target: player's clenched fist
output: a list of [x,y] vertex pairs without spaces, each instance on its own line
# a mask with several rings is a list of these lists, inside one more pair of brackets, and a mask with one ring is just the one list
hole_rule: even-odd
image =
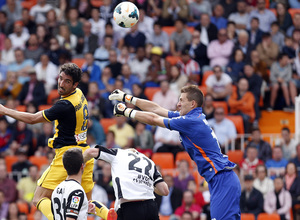
[[114,100],[121,101],[134,104],[134,106],[136,102],[136,98],[130,95],[129,95],[118,89],[115,90],[110,94],[108,98],[110,99],[108,100]]
[[121,103],[119,103],[114,106],[113,114],[116,116],[124,116],[134,118],[134,117],[136,113],[136,111],[130,108],[127,108],[125,104]]

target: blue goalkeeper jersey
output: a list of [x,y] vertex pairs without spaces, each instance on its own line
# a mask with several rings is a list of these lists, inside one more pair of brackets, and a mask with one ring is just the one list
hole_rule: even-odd
[[185,149],[189,154],[192,159],[196,162],[198,169],[199,174],[205,178],[208,183],[211,180],[215,174],[222,170],[229,169],[233,169],[236,165],[232,162],[228,160],[228,156],[222,154],[218,141],[214,132],[208,124],[204,114],[202,114],[202,109],[203,108],[199,107],[192,110],[184,116],[180,116],[179,112],[168,111],[168,118],[164,119],[164,123],[166,127],[171,130],[177,130],[180,134],[181,142]]

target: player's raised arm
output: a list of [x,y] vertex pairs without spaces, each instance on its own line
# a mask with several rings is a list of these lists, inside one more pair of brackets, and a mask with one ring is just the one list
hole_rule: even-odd
[[0,115],[6,115],[11,117],[17,120],[24,122],[28,124],[34,124],[38,123],[47,122],[44,118],[42,112],[42,111],[32,114],[33,113],[21,112],[16,110],[10,109],[0,104]]
[[156,114],[151,112],[147,112],[134,110],[130,108],[127,108],[125,104],[121,103],[119,103],[114,106],[114,115],[117,116],[123,116],[136,119],[137,120],[143,123],[156,126],[165,127],[164,121],[164,117],[162,117]]
[[154,102],[148,100],[137,98],[125,93],[122,91],[117,89],[112,92],[109,97],[109,100],[116,100],[124,102],[131,103],[135,105],[141,109],[141,110],[149,112],[152,112],[160,116],[164,117],[168,117],[168,110],[160,106]]

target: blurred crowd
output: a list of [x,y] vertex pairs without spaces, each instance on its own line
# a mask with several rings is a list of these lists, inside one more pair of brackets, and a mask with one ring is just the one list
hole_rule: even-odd
[[[88,144],[92,146],[99,144],[112,148],[136,148],[150,157],[154,152],[172,152],[175,159],[177,153],[183,151],[177,132],[162,128],[154,128],[120,116],[114,119],[116,123],[105,131],[100,123],[103,118],[113,118],[112,110],[115,103],[108,100],[108,95],[116,88],[140,98],[150,99],[167,109],[176,110],[181,87],[190,84],[197,84],[206,95],[203,110],[220,143],[222,150],[238,137],[234,122],[224,117],[228,114],[242,116],[244,133],[251,133],[251,138],[247,142],[244,158],[236,170],[240,177],[243,190],[241,204],[242,212],[251,212],[257,216],[261,212],[278,213],[282,219],[290,219],[290,209],[300,202],[300,147],[291,136],[289,128],[283,128],[279,139],[274,146],[263,140],[258,126],[261,108],[270,111],[277,110],[294,112],[295,98],[300,92],[300,9],[299,0],[131,0],[139,9],[139,22],[131,28],[125,29],[118,26],[113,19],[113,10],[120,0],[42,0],[32,1],[7,0],[0,3],[0,103],[12,108],[34,113],[55,103],[59,98],[56,94],[58,72],[61,65],[67,62],[74,62],[81,66],[83,74],[79,87],[85,95],[89,104]],[[30,203],[40,173],[47,166],[39,167],[28,162],[30,156],[46,156],[50,162],[55,154],[47,145],[54,132],[52,123],[29,125],[6,116],[1,116],[0,124],[0,219],[25,219],[29,217],[15,209],[19,203]],[[182,220],[209,218],[209,196],[207,185],[194,178],[192,165],[183,161],[177,161],[176,175],[166,175],[165,180],[171,188],[169,197],[157,198],[161,214]],[[95,188],[93,194],[109,206],[114,198],[109,164],[97,161],[95,165]],[[4,157],[17,156],[17,162],[8,169]],[[145,94],[146,88],[159,88],[153,97]],[[227,102],[224,107],[216,107],[215,102]],[[39,211],[31,218],[42,219]],[[28,3],[34,3],[29,8]]]

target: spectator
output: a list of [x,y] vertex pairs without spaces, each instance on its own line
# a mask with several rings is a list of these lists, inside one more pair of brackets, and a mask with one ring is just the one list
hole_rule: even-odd
[[178,188],[174,186],[174,180],[172,176],[170,175],[166,175],[162,178],[164,178],[164,180],[167,184],[169,189],[169,193],[168,196],[160,196],[156,194],[155,193],[156,199],[154,200],[156,200],[159,211],[160,214],[164,216],[169,216],[173,214],[177,208],[181,206],[182,200],[183,192]]
[[3,190],[0,190],[0,219],[7,219],[8,215],[9,205],[9,203],[5,201],[5,195]]
[[76,51],[75,51],[77,44],[78,40],[76,36],[70,32],[70,31],[67,25],[65,24],[61,24],[59,27],[59,33],[57,36],[58,41],[60,46],[65,49],[69,51],[74,55],[75,55]]
[[280,2],[276,4],[277,20],[278,21],[280,30],[283,30],[281,31],[286,32],[289,27],[293,25],[292,21],[292,17],[291,16],[288,12],[285,4],[284,4]]
[[242,78],[238,81],[238,87],[237,91],[232,93],[228,101],[229,106],[230,110],[230,113],[236,115],[241,115],[243,118],[244,125],[244,129],[245,133],[249,133],[250,131],[250,123],[254,122],[255,116],[255,98],[253,94],[249,91],[248,92],[249,84],[247,80],[248,79]]
[[[293,62],[293,72],[292,79],[293,77],[292,82],[296,85],[293,87],[297,90],[300,89],[300,50],[299,50],[296,57],[295,58]],[[295,93],[295,91],[291,91],[291,95],[293,98],[293,94]]]
[[89,119],[88,128],[88,134],[92,136],[94,139],[96,144],[98,145],[102,145],[105,141],[105,134],[102,125],[100,124],[98,119],[94,117],[92,117]]
[[28,8],[24,8],[23,7],[21,16],[21,20],[23,23],[24,27],[28,28],[29,34],[37,33],[37,26],[35,22],[35,21],[32,20],[30,16],[29,10]]
[[171,91],[175,94],[176,97],[179,97],[180,95],[180,89],[184,86],[185,86],[188,81],[188,79],[187,75],[183,74],[181,74],[180,70],[178,65],[172,65],[170,71],[170,82],[169,86]]
[[228,20],[228,21],[232,21],[236,24],[236,28],[238,31],[243,30],[245,30],[248,22],[249,20],[249,14],[247,11],[247,3],[244,1],[242,0],[237,2],[237,12],[233,12],[229,15]]
[[288,55],[286,54],[280,54],[278,58],[278,61],[273,63],[271,67],[271,72],[270,79],[272,84],[271,91],[270,108],[267,110],[271,111],[274,109],[276,98],[277,100],[278,92],[279,88],[281,88],[283,92],[283,94],[287,108],[284,110],[293,111],[294,107],[294,101],[295,103],[294,97],[290,96],[289,86],[295,86],[292,82],[292,68],[288,61],[289,61]]
[[45,154],[48,150],[47,145],[48,147],[48,139],[53,137],[53,124],[51,123],[43,123],[42,130],[42,131],[37,137],[37,151],[44,152],[42,155]]
[[71,60],[71,53],[68,51],[60,47],[58,39],[55,37],[51,37],[49,41],[50,46],[49,47],[48,55],[51,62],[58,66],[60,65],[60,59],[64,56],[67,60]]
[[259,20],[257,17],[253,17],[250,21],[250,28],[248,28],[249,38],[249,43],[255,46],[256,46],[261,43],[264,32],[259,28],[260,21]]
[[161,22],[163,26],[173,26],[177,18],[186,20],[188,17],[188,5],[187,1],[183,0],[165,0],[167,1],[163,1],[162,16],[161,14],[162,19]]
[[79,20],[78,15],[78,9],[76,8],[72,8],[72,7],[68,9],[67,16],[67,21],[66,23],[71,34],[75,35],[77,39],[82,38],[83,36],[83,23]]
[[267,168],[263,165],[258,165],[256,168],[256,177],[253,183],[253,186],[263,194],[264,198],[266,197],[267,193],[273,191],[274,189],[274,185],[273,180],[270,179],[267,175]]
[[210,59],[210,67],[212,68],[216,65],[221,65],[219,66],[224,67],[228,64],[230,56],[232,52],[233,46],[234,48],[233,42],[227,39],[227,33],[226,29],[220,29],[218,32],[218,40],[215,40],[211,42],[208,46],[207,51],[208,58]]
[[141,31],[146,37],[147,42],[150,39],[153,34],[153,28],[154,20],[153,18],[146,15],[145,13],[145,9],[143,8],[139,8],[139,21],[138,19],[139,27],[138,25],[139,31]]
[[258,51],[260,59],[265,62],[268,66],[269,67],[275,62],[279,53],[279,48],[277,44],[273,42],[270,34],[268,33],[264,33],[262,38],[262,42],[261,43],[257,45],[256,50]]
[[193,200],[193,192],[188,190],[186,190],[183,194],[183,198],[182,205],[175,210],[174,214],[179,218],[182,216],[185,211],[189,211],[191,212],[193,216],[193,220],[199,219],[201,213],[201,209]]
[[189,3],[189,20],[193,22],[200,20],[201,15],[204,13],[208,13],[210,17],[212,14],[212,7],[209,1],[201,0],[195,0]]
[[50,4],[47,4],[46,0],[39,0],[38,3],[31,8],[30,11],[31,20],[33,20],[38,24],[43,24],[47,22],[46,17],[46,13],[53,8],[52,7]]
[[123,86],[124,88],[130,90],[132,94],[132,85],[138,83],[136,84],[140,84],[140,82],[137,76],[132,74],[129,64],[124,64],[122,65],[121,74],[122,74],[119,78],[123,81],[124,85]]
[[211,16],[211,21],[218,29],[218,30],[222,29],[226,29],[227,25],[227,19],[223,16],[224,14],[224,9],[222,5],[220,4],[218,4],[214,6],[213,12],[213,16]]
[[97,36],[99,38],[103,36],[106,34],[108,34],[103,31],[105,28],[106,24],[105,20],[100,18],[100,13],[99,8],[94,7],[94,8],[91,9],[91,18],[87,20],[91,25],[91,30],[90,30],[92,34]]
[[46,101],[47,97],[45,92],[45,88],[43,82],[37,80],[35,69],[31,69],[28,73],[30,78],[30,80],[24,84],[20,93],[18,97],[18,99],[22,105],[26,105],[30,102],[35,103],[33,104],[37,106],[41,105],[46,104]]
[[280,146],[275,146],[272,150],[272,159],[268,160],[265,164],[268,170],[268,176],[273,179],[275,179],[275,177],[282,176],[284,175],[285,169],[286,166],[288,162],[287,160],[283,158],[283,154],[282,149]]
[[145,82],[149,66],[150,66],[151,62],[150,60],[145,57],[145,48],[143,47],[138,47],[136,53],[136,57],[128,63],[132,72],[132,74],[138,76],[140,82],[143,83]]
[[271,24],[271,30],[270,35],[271,33],[272,42],[276,43],[279,47],[279,50],[282,51],[284,45],[284,41],[285,37],[283,33],[280,31],[279,27],[279,23],[276,21]]
[[228,64],[226,68],[226,72],[231,78],[234,84],[237,84],[238,82],[238,80],[242,75],[243,70],[245,65],[244,58],[244,54],[242,50],[241,49],[237,49],[234,51],[234,55],[233,58]]
[[15,21],[20,20],[21,20],[22,7],[20,3],[20,2],[13,0],[7,0],[5,5],[1,7],[1,10],[5,12],[8,16],[8,22],[14,23]]
[[196,30],[200,31],[201,35],[200,37],[201,43],[202,43],[206,46],[208,46],[210,42],[217,39],[218,35],[218,30],[216,26],[212,23],[210,19],[210,15],[206,13],[202,13],[201,15],[200,24],[199,23],[196,27],[195,25],[195,30]]
[[4,47],[2,51],[1,52],[1,62],[3,65],[7,65],[11,64],[15,62],[15,55],[10,38],[5,38],[4,43]]
[[13,33],[9,34],[8,36],[11,40],[13,48],[16,49],[18,48],[25,49],[26,45],[26,41],[29,39],[29,35],[27,31],[23,31],[23,25],[22,21],[16,21],[13,26],[14,28],[14,29]]
[[9,204],[8,213],[7,220],[19,220],[19,212],[18,208],[17,203],[13,202]]
[[201,191],[199,191],[198,186],[195,180],[192,179],[188,181],[187,189],[192,191],[193,193],[194,199],[196,204],[198,204],[201,208],[202,210],[205,205],[205,203],[203,195]]
[[226,118],[225,117],[225,113],[223,108],[221,107],[217,107],[215,110],[213,119],[208,120],[209,125],[211,126],[216,135],[218,139],[218,141],[222,150],[224,150],[225,146],[227,146],[232,142],[230,141],[234,141],[237,136],[237,134],[235,126],[232,121]]
[[180,145],[179,134],[177,131],[171,131],[165,128],[157,127],[156,128],[154,135],[154,140],[155,144],[153,148],[153,151],[156,152],[169,152],[173,153],[175,159],[177,153],[184,150],[181,144]]
[[299,204],[300,204],[300,178],[298,175],[297,169],[296,165],[293,162],[289,162],[286,167],[286,172],[284,177],[285,189],[289,191],[292,197],[292,205],[294,216],[296,216],[296,211],[294,205]]
[[215,109],[213,103],[213,96],[209,93],[205,95],[205,98],[202,109],[204,114],[206,115],[206,120],[212,119],[214,117],[214,113]]
[[[113,47],[117,48],[119,45],[121,39],[123,39],[127,32],[124,31],[120,33],[119,31],[115,30],[114,29],[113,25],[109,20],[105,25],[105,32],[102,31],[98,37],[99,39],[98,45],[103,45],[104,43],[104,39],[105,35],[108,35],[113,36]],[[119,26],[115,24],[117,26],[123,30],[125,29]],[[102,28],[101,30],[103,30]]]
[[[267,9],[266,8],[266,4],[265,0],[257,0],[257,9],[252,10],[250,13],[249,18],[249,20],[250,22],[253,17],[257,17],[259,20],[259,28],[264,32],[268,32],[270,31],[270,27],[272,22],[276,21],[276,17],[275,17],[274,13]],[[248,27],[249,29],[249,26]]]
[[16,72],[9,71],[8,73],[7,71],[7,78],[4,82],[4,84],[0,90],[0,96],[2,100],[6,100],[10,98],[16,99],[21,91],[23,85],[18,82],[18,77]]
[[181,217],[180,220],[193,220],[194,218],[193,219],[193,214],[192,213],[188,211],[184,211],[184,212]]
[[36,187],[37,186],[36,183],[39,177],[38,168],[36,165],[31,165],[29,168],[29,172],[27,177],[24,177],[20,179],[17,185],[17,187],[19,195],[19,200],[30,203],[32,201]]
[[187,190],[189,180],[194,180],[193,174],[192,176],[190,170],[190,165],[188,161],[186,160],[182,160],[178,162],[177,167],[178,174],[174,177],[174,186],[182,190],[183,192]]
[[106,107],[106,103],[109,103],[100,95],[99,88],[97,82],[90,82],[88,85],[88,93],[86,98],[88,102],[88,108],[90,116],[89,117],[93,116],[99,119],[99,117],[101,118],[105,115],[102,115],[103,111],[101,110],[104,109]]
[[12,176],[15,181],[18,182],[20,178],[25,177],[27,176],[29,171],[29,167],[32,165],[29,161],[27,156],[27,152],[25,148],[23,148],[19,147],[16,152],[15,154],[16,154],[18,159],[17,160],[12,166],[12,170],[13,174]]
[[147,42],[151,44],[155,47],[161,47],[164,53],[168,53],[170,48],[169,39],[169,38],[168,34],[164,31],[163,32],[162,27],[160,23],[161,22],[156,21],[153,25],[153,33],[152,33],[150,38],[147,39]]
[[21,121],[17,121],[16,123],[16,127],[13,131],[13,139],[12,146],[14,143],[17,147],[17,149],[21,149],[20,148],[26,152],[28,156],[32,156],[34,154],[33,143],[32,141],[33,137],[33,132],[29,129],[27,128],[27,124]]
[[153,150],[153,147],[154,145],[152,133],[148,130],[146,129],[146,125],[138,121],[135,127],[135,128],[134,147],[140,152],[151,158]]
[[168,81],[162,81],[160,84],[161,91],[156,92],[153,97],[153,102],[154,102],[161,106],[165,108],[168,108],[172,110],[175,110],[177,105],[178,97],[170,90],[169,83]]
[[4,194],[5,202],[11,203],[16,201],[17,191],[16,186],[16,182],[8,177],[7,172],[7,167],[3,164],[1,165],[0,166],[0,190],[5,193]]
[[113,91],[114,87],[115,79],[113,78],[112,77],[111,69],[110,68],[106,66],[103,70],[101,74],[100,86],[99,87],[100,93],[103,98],[107,99],[109,94]]
[[109,149],[115,148],[119,148],[121,147],[117,145],[115,141],[115,133],[112,131],[108,131],[106,135],[106,142],[102,145]]
[[226,29],[227,31],[227,35],[228,39],[232,41],[234,43],[236,43],[237,39],[237,35],[236,24],[234,22],[230,21],[229,22],[228,20]]
[[56,36],[58,34],[59,30],[59,23],[56,13],[57,12],[53,9],[52,9],[48,11],[46,16],[47,18],[47,23],[46,21],[45,25],[47,32],[52,34],[52,36]]
[[268,193],[265,198],[264,203],[264,209],[267,214],[276,213],[281,216],[279,217],[282,219],[290,219],[290,210],[292,206],[292,199],[290,194],[289,191],[285,190],[284,187],[284,183],[282,178],[277,176],[274,180],[274,186],[275,190]]
[[110,0],[105,0],[107,1],[104,1],[102,5],[100,7],[100,18],[105,20],[106,22],[110,20],[113,16],[113,11],[115,7],[116,6],[114,1]]
[[109,131],[113,131],[115,135],[116,144],[123,148],[123,149],[128,148],[132,146],[132,142],[134,137],[134,129],[126,122],[127,118],[125,117],[116,117],[117,124],[116,122],[116,124],[109,127]]
[[89,74],[90,82],[95,82],[99,85],[97,86],[100,87],[101,81],[101,70],[99,66],[98,66],[94,60],[94,58],[93,54],[88,52],[84,55],[85,61],[85,62],[82,67],[82,71],[85,72],[87,72]]
[[146,80],[145,87],[156,87],[158,86],[160,81],[165,80],[167,79],[166,72],[166,66],[165,61],[162,57],[163,53],[162,49],[159,47],[152,47],[151,51],[151,55],[150,57],[151,63],[148,69],[148,74]]
[[251,60],[251,53],[255,48],[255,46],[249,42],[249,34],[244,30],[240,30],[238,34],[238,41],[236,42],[234,47],[232,51],[233,51],[233,54],[238,49],[242,50],[244,57],[243,61],[248,62],[252,61]]
[[36,34],[31,34],[27,42],[27,46],[28,45],[24,53],[26,59],[30,59],[33,60],[35,64],[40,60],[40,56],[42,55],[44,51],[42,47],[40,47],[38,43],[38,39]]
[[122,63],[118,61],[117,57],[117,53],[115,49],[110,49],[109,52],[109,64],[106,66],[109,67],[111,70],[113,78],[117,78],[121,73]]
[[221,66],[217,65],[213,67],[213,70],[214,74],[209,76],[207,79],[205,83],[207,87],[207,93],[213,94],[212,95],[215,101],[224,101],[228,99],[232,91],[232,80],[229,75],[223,72]]
[[229,16],[232,13],[237,11],[237,2],[233,0],[221,0],[220,3],[223,6],[224,10],[224,16],[227,20]]
[[180,59],[177,64],[179,67],[181,71],[181,74],[188,76],[189,81],[194,83],[196,84],[200,84],[200,72],[201,72],[199,64],[193,59],[191,57],[189,53],[189,46],[186,46],[181,52]]
[[264,203],[264,199],[262,193],[254,187],[253,186],[253,179],[254,179],[252,175],[246,175],[244,178],[244,183],[245,187],[244,191],[242,191],[240,202],[241,212],[244,213],[249,213],[254,214],[257,219],[257,217],[258,215],[263,212]]
[[[46,26],[42,24],[38,24],[36,27],[36,31],[33,33],[36,33],[38,40],[39,45],[41,45],[44,50],[48,50],[49,48],[49,40],[51,39],[51,35],[46,28]],[[58,33],[55,35],[56,37]],[[60,31],[56,31],[58,32]]]
[[204,71],[206,67],[209,66],[209,60],[207,56],[207,46],[202,43],[200,39],[201,33],[199,30],[194,30],[192,34],[192,40],[191,44],[189,48],[189,55],[196,61],[197,61],[200,66],[201,71],[202,69],[202,74]]
[[88,52],[94,54],[94,53],[98,46],[98,36],[94,34],[91,32],[92,26],[92,25],[89,21],[85,21],[83,24],[83,33],[82,35],[78,40],[77,48],[76,49],[78,54],[84,54]]
[[258,159],[262,160],[264,162],[272,158],[272,152],[270,144],[262,139],[261,136],[261,132],[259,128],[254,128],[251,133],[251,140],[246,147],[246,152],[249,147],[255,147],[258,151]]
[[276,140],[275,144],[281,146],[281,147],[283,151],[283,157],[287,160],[289,160],[295,157],[296,155],[296,149],[297,143],[295,139],[291,137],[290,129],[287,127],[283,127],[281,130],[281,138]]
[[246,158],[244,159],[240,162],[240,166],[242,173],[242,175],[250,175],[254,176],[255,174],[256,167],[259,165],[263,165],[263,161],[258,158],[258,151],[256,147],[254,146],[248,146],[247,149]]
[[28,72],[34,65],[34,64],[33,60],[25,59],[24,55],[24,51],[20,49],[16,49],[15,52],[15,54],[16,62],[13,63],[8,66],[8,71],[12,71],[17,72],[18,76],[18,79],[19,83],[23,84],[29,80],[28,73]]
[[139,24],[137,22],[137,24],[133,26],[130,28],[130,32],[127,33],[124,38],[123,42],[122,44],[122,39],[120,45],[123,46],[123,44],[129,48],[129,52],[131,53],[135,53],[137,48],[140,47],[144,47],[146,43],[146,35],[145,37],[144,33],[140,32],[138,29]]
[[8,20],[7,13],[3,11],[0,11],[0,29],[1,33],[5,34],[6,36],[10,35],[13,31],[13,26],[14,26],[13,24],[15,23],[13,23]]
[[288,0],[289,4],[291,8],[300,8],[300,3],[296,0]]
[[300,143],[298,143],[296,147],[296,157],[291,159],[290,162],[292,162],[296,165],[298,173],[298,176],[300,176]]
[[257,126],[258,121],[260,117],[260,111],[259,104],[261,96],[261,90],[263,82],[263,81],[260,75],[259,75],[254,72],[254,68],[250,64],[246,64],[244,67],[244,78],[247,79],[249,85],[249,89],[248,90],[254,95],[255,99],[255,107],[254,105],[255,111],[255,121],[253,122],[253,126]]
[[288,28],[286,34],[286,35],[291,37],[294,31],[294,30],[299,29],[300,29],[300,13],[295,13],[293,17],[293,25]]
[[46,54],[42,54],[40,58],[40,62],[37,63],[34,68],[35,68],[36,73],[37,77],[37,80],[43,82],[44,84],[46,94],[49,94],[52,89],[56,86],[57,82],[58,74],[57,76],[58,69],[56,65],[52,63],[49,59],[49,56]]
[[9,147],[9,146],[13,140],[13,137],[12,132],[10,128],[8,128],[9,126],[8,122],[6,118],[6,117],[1,116],[3,117],[0,117],[0,152],[2,153],[6,151]]
[[171,34],[170,41],[170,51],[171,55],[175,56],[179,56],[185,47],[186,44],[190,44],[192,39],[191,36],[190,32],[186,29],[185,25],[185,21],[182,19],[178,19],[176,20],[175,21],[175,31]]

